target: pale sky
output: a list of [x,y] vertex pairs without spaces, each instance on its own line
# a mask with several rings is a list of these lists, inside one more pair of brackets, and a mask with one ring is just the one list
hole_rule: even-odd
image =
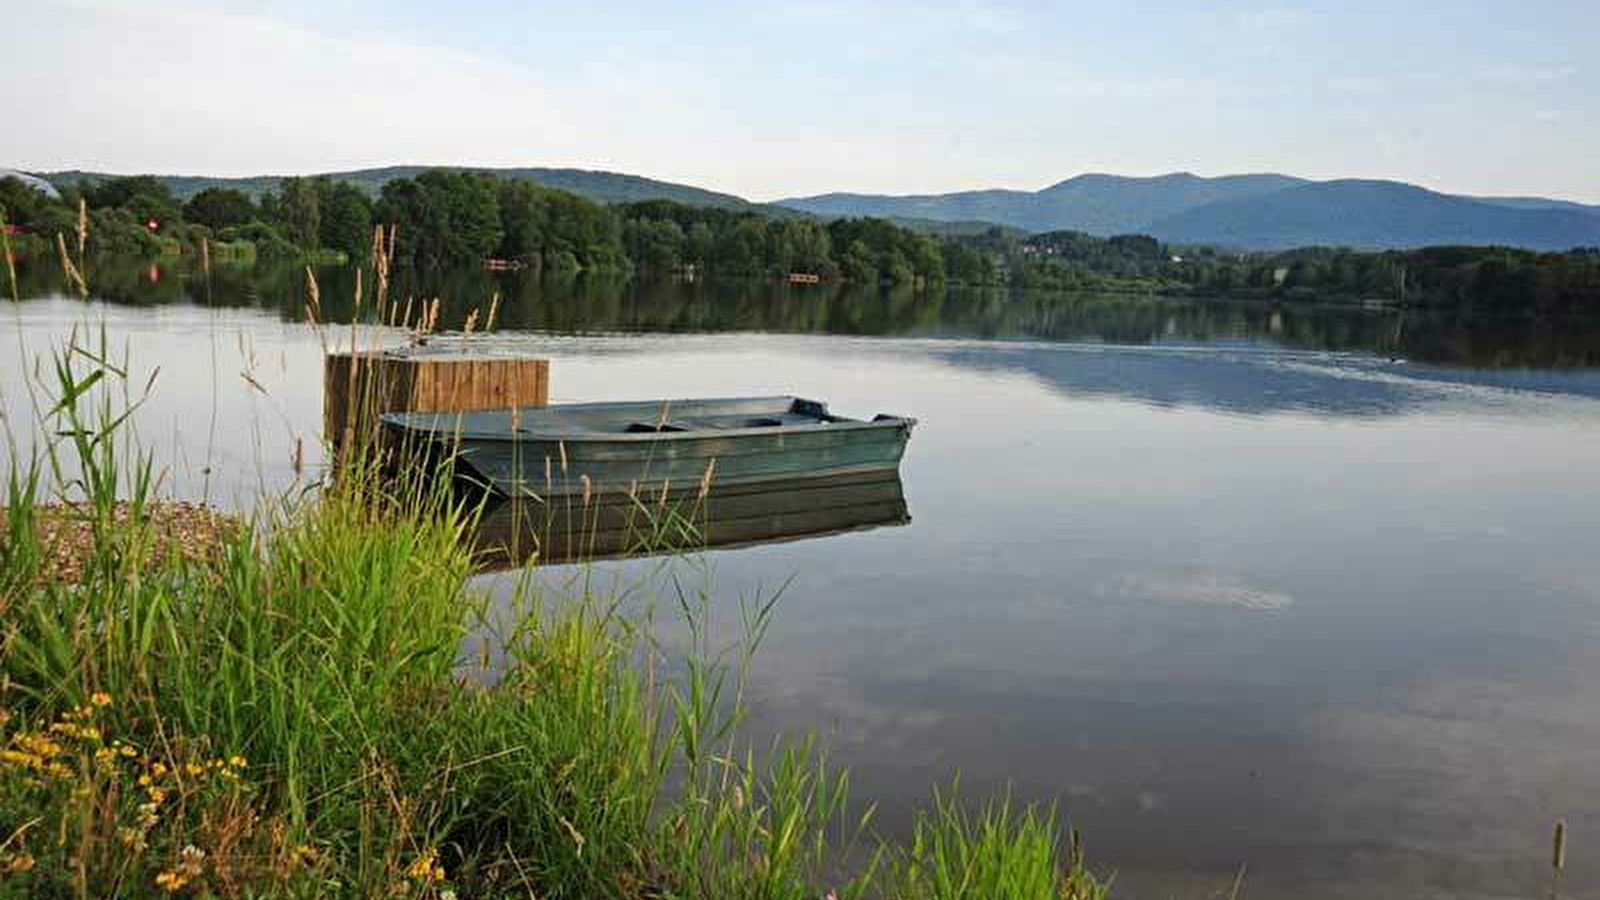
[[0,166],[225,175],[304,173],[396,163],[571,166],[630,172],[766,199],[827,191],[932,192],[987,187],[1035,189],[1088,170],[1138,175],[1184,170],[1206,175],[1272,170],[1315,178],[1386,176],[1457,193],[1546,195],[1600,203],[1600,17],[1592,0],[1501,2],[1228,2],[1217,0],[1073,3],[912,0],[795,2],[696,0],[645,3],[394,0],[379,5],[343,0],[0,0],[7,50],[0,108]]

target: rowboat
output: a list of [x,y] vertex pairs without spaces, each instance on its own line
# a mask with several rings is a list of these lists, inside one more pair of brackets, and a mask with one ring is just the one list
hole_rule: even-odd
[[881,414],[869,420],[833,415],[822,402],[784,395],[775,397],[558,404],[538,408],[453,412],[387,413],[380,418],[396,439],[455,450],[459,467],[503,495],[543,497],[601,493],[637,493],[693,483],[731,485],[897,469],[916,420]]
[[590,497],[524,498],[491,502],[478,518],[469,539],[479,571],[497,571],[536,562],[543,564],[590,561],[608,558],[671,555],[808,539],[910,523],[902,481],[894,469],[843,475],[714,486],[703,494],[695,483],[645,495],[598,494]]

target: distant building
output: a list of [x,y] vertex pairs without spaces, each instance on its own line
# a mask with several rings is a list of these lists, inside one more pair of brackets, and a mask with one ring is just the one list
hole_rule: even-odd
[[53,185],[41,178],[14,169],[0,168],[0,180],[9,177],[15,178],[53,199],[60,199],[60,193]]

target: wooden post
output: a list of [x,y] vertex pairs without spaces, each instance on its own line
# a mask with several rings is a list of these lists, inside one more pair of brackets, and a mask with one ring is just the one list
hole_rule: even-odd
[[543,358],[479,355],[468,352],[431,353],[422,348],[370,352],[331,351],[324,361],[324,425],[326,438],[341,458],[355,441],[370,441],[378,432],[378,415],[388,412],[462,412],[488,409],[542,407],[548,403],[549,361]]

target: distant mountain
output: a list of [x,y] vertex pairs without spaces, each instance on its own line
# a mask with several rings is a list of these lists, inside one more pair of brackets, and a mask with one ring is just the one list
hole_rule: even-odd
[[934,195],[899,196],[838,193],[780,200],[774,203],[825,217],[860,216],[951,221],[986,221],[1032,231],[1074,230],[1102,236],[1137,231],[1154,221],[1211,202],[1262,195],[1307,182],[1301,179],[1275,174],[1254,174],[1204,178],[1186,172],[1145,178],[1098,174],[1079,175],[1035,192],[997,189]]
[[[600,202],[627,202],[655,199],[665,199],[692,205],[739,209],[755,208],[755,204],[734,195],[627,174],[564,168],[520,168],[392,166],[386,167],[327,173],[327,177],[355,185],[375,197],[384,184],[392,180],[413,177],[432,168],[491,173],[504,178],[525,179],[550,187],[570,191]],[[283,176],[226,177],[158,175],[179,200],[186,200],[202,190],[212,187],[234,188],[256,196],[276,188]],[[82,181],[95,182],[118,176],[109,174],[70,170],[44,174],[44,178],[59,187]]]
[[1260,249],[1284,249],[1317,244],[1363,248],[1397,248],[1436,245],[1508,245],[1543,250],[1563,250],[1578,246],[1600,245],[1600,215],[1580,209],[1486,201],[1437,193],[1412,185],[1392,181],[1342,180],[1303,184],[1260,196],[1227,200],[1199,206],[1152,223],[1144,230],[1163,241]]
[[781,205],[826,217],[871,215],[890,218],[944,221],[985,220],[1031,231],[1074,230],[1102,236],[1124,233],[1147,233],[1170,242],[1267,249],[1312,245],[1399,248],[1445,243],[1510,245],[1538,249],[1563,249],[1600,243],[1600,207],[1559,200],[1524,197],[1482,198],[1445,195],[1400,182],[1348,180],[1316,182],[1277,173],[1204,178],[1186,172],[1143,178],[1088,173],[1037,191],[991,190],[932,195],[828,194],[777,201]]
[[1588,213],[1594,215],[1600,215],[1600,205],[1593,205],[1564,200],[1534,197],[1484,197],[1466,196],[1466,198],[1504,207],[1527,209],[1558,209]]

